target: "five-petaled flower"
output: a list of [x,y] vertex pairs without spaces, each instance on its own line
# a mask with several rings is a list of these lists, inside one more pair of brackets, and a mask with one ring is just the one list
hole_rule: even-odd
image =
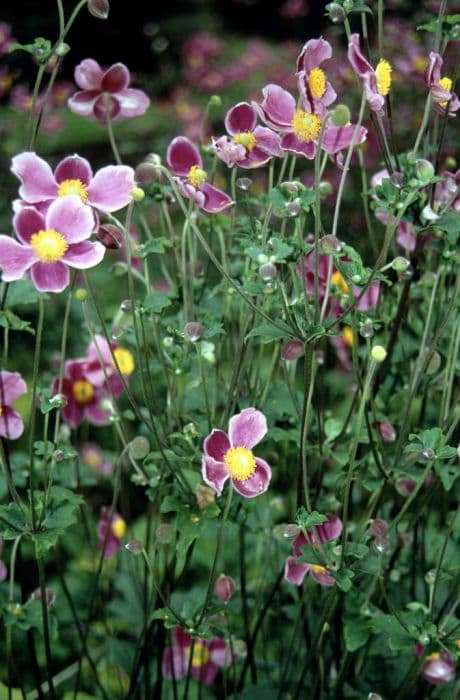
[[122,540],[126,533],[126,522],[117,512],[113,512],[108,508],[103,508],[100,520],[97,526],[98,544],[98,549],[102,552],[105,559],[112,558],[118,552],[122,545]]
[[229,645],[222,639],[215,637],[208,641],[199,637],[195,638],[192,651],[192,637],[179,627],[172,629],[172,645],[165,648],[163,652],[162,663],[162,673],[165,678],[178,680],[184,678],[187,674],[190,665],[190,675],[199,682],[208,685],[213,683],[220,668],[225,668],[231,665],[233,658]]
[[202,473],[204,481],[220,495],[226,480],[230,478],[233,488],[241,495],[247,498],[256,497],[267,490],[271,477],[271,471],[269,465],[263,460],[253,455],[252,448],[260,442],[267,432],[267,424],[265,416],[259,411],[251,407],[244,410],[230,419],[228,434],[221,430],[214,429],[204,442],[204,454],[202,460]]
[[87,240],[93,231],[94,217],[91,208],[82,204],[81,199],[75,195],[70,195],[52,202],[45,215],[31,207],[23,207],[14,215],[13,224],[20,243],[8,236],[0,235],[0,266],[3,271],[3,282],[9,282],[21,279],[29,269],[31,278],[38,291],[47,292],[61,292],[69,285],[69,273],[68,266],[78,269],[88,269],[98,264],[104,258],[105,248],[100,243]]
[[302,97],[304,102],[313,105],[312,111],[322,118],[326,112],[328,107],[335,101],[337,95],[320,66],[323,62],[332,57],[332,50],[331,45],[321,37],[318,39],[312,39],[306,42],[297,60],[297,73],[299,92]]
[[382,116],[385,102],[385,98],[389,93],[391,85],[391,77],[392,69],[390,63],[386,60],[381,58],[375,69],[371,65],[361,52],[360,47],[360,39],[359,34],[355,33],[351,35],[348,51],[348,58],[354,70],[363,81],[365,93],[370,110]]
[[104,124],[109,120],[114,121],[121,121],[122,119],[136,117],[144,114],[150,104],[150,100],[142,90],[129,88],[131,77],[128,69],[123,63],[117,63],[104,71],[94,59],[85,59],[75,69],[75,81],[81,89],[68,99],[68,106],[71,111],[76,114],[93,118]]
[[25,382],[18,372],[0,371],[0,436],[9,439],[16,439],[20,437],[24,429],[23,421],[21,415],[12,408],[11,404],[20,396],[27,392],[27,387]]
[[441,72],[443,64],[443,59],[437,52],[430,52],[429,57],[429,64],[425,72],[425,80],[430,90],[433,102],[433,108],[443,116],[448,108],[448,117],[454,117],[460,106],[460,101],[456,93],[452,92],[453,80],[446,76],[441,78]]
[[327,515],[327,521],[309,531],[306,535],[302,532],[293,540],[293,548],[294,556],[287,557],[285,564],[285,572],[284,576],[287,581],[298,586],[302,584],[307,573],[310,573],[315,580],[322,585],[331,586],[335,585],[335,580],[328,572],[327,567],[316,563],[298,563],[297,561],[303,554],[302,550],[304,546],[311,545],[316,548],[329,541],[335,540],[340,536],[343,526],[342,521],[337,516],[331,515]]
[[194,200],[200,208],[209,213],[215,213],[220,212],[232,205],[233,201],[227,194],[207,182],[208,174],[203,168],[202,158],[197,148],[189,139],[180,136],[173,139],[167,150],[167,162],[170,169],[176,177],[174,179],[182,196]]

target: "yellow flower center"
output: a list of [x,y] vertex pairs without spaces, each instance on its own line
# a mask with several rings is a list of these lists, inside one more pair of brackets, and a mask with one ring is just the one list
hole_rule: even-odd
[[350,348],[353,347],[353,332],[351,327],[346,326],[343,330],[342,335],[346,346]]
[[308,143],[315,139],[320,135],[322,121],[317,115],[300,110],[297,110],[291,123],[292,125],[295,136],[301,141]]
[[123,538],[125,536],[127,527],[125,521],[120,516],[112,522],[111,529],[113,535],[119,539]]
[[48,263],[54,263],[60,260],[65,254],[69,246],[67,242],[62,235],[52,228],[48,230],[41,230],[31,236],[30,244],[35,250],[38,258],[41,262]]
[[[204,642],[200,640],[196,640],[193,649],[193,653],[192,657],[191,662],[193,668],[200,668],[207,664],[210,658],[210,653]],[[187,649],[187,654],[188,660],[190,657],[191,647]]]
[[380,60],[376,67],[375,72],[377,83],[377,89],[379,94],[383,96],[388,95],[390,90],[392,78],[391,77],[392,72],[392,68],[389,62],[384,59],[380,59]]
[[0,416],[2,415],[3,411],[3,407],[0,403]]
[[234,143],[243,145],[250,153],[256,145],[256,138],[251,131],[246,131],[238,134],[233,137]]
[[324,71],[317,67],[313,68],[308,77],[308,85],[310,89],[311,93],[315,99],[321,98],[324,94],[326,90],[326,77]]
[[58,195],[59,197],[73,194],[79,196],[82,201],[86,202],[88,198],[87,189],[86,187],[80,179],[68,179],[61,182],[58,187]]
[[440,653],[436,652],[433,653],[425,657],[425,660],[435,660],[440,658]]
[[83,460],[86,466],[93,469],[96,469],[101,466],[102,462],[102,458],[100,454],[97,450],[93,449],[88,451],[83,455]]
[[207,173],[197,165],[191,166],[188,176],[190,182],[195,188],[199,189],[202,185],[207,179]]
[[242,447],[237,447],[235,448],[230,448],[224,456],[224,462],[232,478],[239,481],[243,481],[248,479],[253,476],[256,468],[256,462],[252,451]]
[[331,279],[332,283],[333,284],[338,287],[341,293],[346,294],[348,293],[348,287],[344,279],[342,274],[338,271],[337,271],[332,275]]
[[94,388],[88,381],[84,380],[79,380],[74,382],[72,386],[72,393],[74,398],[77,403],[82,404],[87,404],[93,399],[94,395]]
[[121,374],[126,375],[130,375],[134,371],[135,365],[134,361],[133,356],[129,350],[119,347],[114,350],[114,355],[116,362],[116,367]]
[[[445,77],[440,80],[439,79],[438,85],[444,90],[448,92],[451,92],[452,84],[453,84],[452,80],[448,77]],[[446,107],[448,103],[448,101],[443,101],[439,103],[441,107]]]
[[309,563],[308,565],[311,571],[317,575],[322,574],[327,574],[327,570],[325,567],[318,565]]

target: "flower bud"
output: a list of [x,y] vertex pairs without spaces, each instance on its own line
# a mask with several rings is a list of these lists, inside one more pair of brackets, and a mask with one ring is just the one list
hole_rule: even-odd
[[293,218],[297,217],[300,213],[301,212],[301,208],[299,204],[295,201],[288,203],[285,208],[286,212],[288,216]]
[[273,530],[273,534],[277,539],[282,540],[286,539],[289,540],[293,539],[298,536],[301,531],[300,527],[296,524],[290,523],[282,523],[275,526]]
[[428,585],[432,585],[435,583],[436,577],[436,570],[429,570],[425,575],[425,581]]
[[268,262],[260,266],[259,270],[259,274],[261,278],[265,281],[269,281],[273,279],[277,276],[277,267],[272,263]]
[[418,178],[423,182],[429,183],[433,177],[435,172],[432,164],[428,160],[424,159],[420,159],[416,161],[415,167]]
[[386,442],[394,442],[396,438],[396,432],[394,426],[388,421],[384,421],[379,424],[378,428],[383,441]]
[[133,307],[133,301],[130,299],[126,299],[121,302],[120,306],[120,310],[124,313],[129,313],[132,311]]
[[195,494],[196,496],[198,506],[200,510],[204,509],[209,505],[215,502],[216,492],[210,487],[199,484],[196,488]]
[[384,347],[380,345],[374,345],[371,350],[371,356],[372,358],[375,362],[380,363],[384,361],[387,355],[387,353]]
[[199,322],[190,322],[185,325],[184,330],[184,335],[190,342],[194,343],[200,340],[203,335],[204,331],[204,326]]
[[108,0],[88,0],[87,7],[89,12],[96,18],[104,20],[108,18],[110,7]]
[[401,477],[396,480],[395,485],[397,492],[402,496],[406,497],[410,496],[416,487],[416,481],[408,477]]
[[53,407],[54,408],[63,408],[67,405],[68,401],[66,396],[63,394],[56,394],[50,398],[49,402]]
[[56,462],[60,462],[63,461],[64,457],[64,453],[62,450],[58,449],[56,449],[53,453],[53,458]]
[[236,187],[241,191],[245,192],[249,190],[250,189],[252,185],[252,181],[250,178],[246,177],[241,177],[243,178],[238,178],[236,181]]
[[457,167],[457,161],[454,157],[450,156],[446,158],[445,163],[444,165],[447,170],[455,170]]
[[125,549],[129,551],[131,554],[138,555],[142,553],[143,547],[142,543],[138,540],[133,540],[125,544]]
[[336,3],[331,3],[329,6],[329,17],[332,22],[337,24],[345,21],[346,15],[344,10],[340,4]]
[[392,261],[391,266],[395,271],[399,272],[403,272],[409,268],[410,266],[410,261],[405,258],[401,256],[398,256]]
[[236,587],[235,582],[231,577],[221,574],[216,581],[214,587],[214,593],[217,598],[223,602],[227,603],[233,595]]
[[331,121],[333,125],[337,127],[341,127],[345,126],[350,123],[351,114],[349,109],[347,105],[343,104],[338,104],[332,112],[331,117]]
[[372,692],[371,691],[368,695],[367,700],[382,700],[382,696],[376,693]]
[[222,105],[222,100],[220,96],[216,94],[215,94],[210,97],[209,102],[209,106],[215,108],[220,108]]
[[160,523],[156,529],[155,534],[155,538],[158,543],[164,545],[169,544],[173,541],[174,537],[174,528],[170,524],[166,523]]
[[374,331],[372,319],[367,318],[364,322],[360,323],[359,334],[360,332],[361,337],[366,338],[370,338],[374,336]]
[[86,289],[82,288],[78,288],[74,293],[74,296],[76,300],[81,302],[85,301],[87,297],[87,293]]
[[388,531],[388,525],[386,521],[381,519],[374,519],[371,523],[369,528],[371,533],[375,536],[380,537],[384,537]]
[[319,190],[320,196],[325,198],[326,197],[330,196],[333,192],[333,188],[332,184],[328,181],[324,180],[325,181],[320,181],[319,186]]
[[131,458],[135,460],[142,460],[149,454],[150,450],[150,444],[147,438],[141,436],[137,436],[130,442],[128,450]]
[[420,215],[420,220],[421,218],[422,223],[427,224],[425,223],[437,221],[439,219],[439,215],[435,213],[430,205],[426,205],[423,209]]
[[395,188],[400,189],[403,185],[404,177],[403,173],[396,171],[390,175],[390,181]]
[[388,539],[384,537],[376,537],[374,541],[373,545],[376,551],[380,554],[382,554],[389,549],[390,545],[390,543]]
[[334,236],[329,234],[327,234],[320,239],[319,242],[322,249],[326,254],[332,254],[340,252],[344,248],[344,243]]
[[138,203],[142,202],[145,197],[145,193],[143,189],[137,186],[132,188],[131,193],[132,199],[137,203]]
[[[56,595],[51,589],[45,588],[45,595],[46,607],[52,607],[56,600]],[[41,593],[41,589],[37,587],[33,592],[31,596],[33,600],[41,601],[42,598]]]
[[422,451],[422,455],[427,461],[432,460],[435,456],[435,451],[431,448],[426,448]]
[[280,189],[281,189],[287,194],[298,194],[299,190],[299,185],[300,183],[293,181],[283,181],[280,185]]
[[135,181],[141,185],[148,185],[155,181],[157,176],[157,169],[153,163],[145,161],[137,165],[135,169]]
[[70,46],[64,42],[62,42],[56,47],[55,52],[55,54],[60,57],[64,57],[70,50]]
[[101,243],[108,249],[118,249],[122,247],[123,241],[123,233],[121,229],[114,225],[110,224],[101,225],[96,233],[96,237],[100,243]]
[[305,349],[304,345],[301,341],[295,340],[289,340],[283,344],[281,351],[281,355],[282,359],[287,361],[299,359],[301,357],[305,354]]

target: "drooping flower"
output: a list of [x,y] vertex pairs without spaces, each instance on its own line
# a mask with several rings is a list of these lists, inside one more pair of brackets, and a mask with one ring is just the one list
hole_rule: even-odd
[[[425,657],[421,671],[425,679],[432,685],[441,685],[451,682],[455,677],[455,665],[452,656],[444,649],[440,652],[435,652]],[[415,654],[419,657],[423,655],[424,651],[423,645],[417,644],[415,648]]]
[[354,70],[363,81],[366,97],[370,110],[382,116],[385,102],[385,98],[389,93],[391,85],[391,77],[392,69],[390,63],[385,59],[381,58],[375,69],[371,65],[361,52],[360,47],[360,38],[358,33],[352,34],[348,49],[348,58]]
[[323,62],[332,57],[332,46],[321,37],[318,39],[312,39],[306,42],[297,60],[297,75],[299,91],[302,97],[304,102],[313,106],[312,112],[323,118],[327,107],[335,101],[337,95],[320,66]]
[[[265,123],[282,134],[281,141],[281,147],[284,151],[311,159],[315,157],[318,141],[320,137],[324,118],[314,112],[309,104],[305,103],[302,109],[297,109],[294,97],[288,92],[276,84],[269,84],[263,88],[263,99],[261,103],[252,102],[254,108]],[[322,135],[321,148],[332,155],[337,153],[346,148],[352,143],[355,127],[351,124],[339,128],[327,122]],[[365,141],[368,131],[360,125],[354,145],[359,145]]]
[[253,455],[252,448],[260,442],[267,432],[267,424],[265,416],[259,411],[251,407],[244,410],[230,419],[228,434],[221,430],[214,429],[204,442],[204,454],[202,460],[202,473],[204,481],[216,491],[220,496],[224,485],[230,477],[233,488],[241,495],[247,498],[253,498],[265,492],[268,488],[271,477],[271,471],[269,465],[263,460]]
[[103,167],[94,174],[88,161],[76,154],[65,158],[57,166],[54,173],[48,163],[33,152],[25,152],[13,157],[11,170],[22,182],[18,192],[25,205],[32,205],[45,210],[55,199],[70,195],[78,196],[82,203],[89,205],[102,212],[109,213],[116,211],[127,205],[132,199],[132,190],[134,186],[134,170],[128,166],[120,165]]
[[343,526],[341,519],[333,515],[327,515],[327,521],[313,528],[305,534],[302,532],[295,538],[292,544],[294,555],[287,557],[285,564],[285,572],[284,576],[287,581],[296,585],[300,586],[308,572],[320,585],[333,586],[336,580],[328,573],[327,567],[314,563],[305,563],[296,561],[303,555],[303,547],[310,545],[316,548],[325,543],[336,539],[340,536]]
[[30,270],[30,276],[37,290],[44,292],[61,292],[69,285],[69,266],[76,269],[88,269],[98,264],[104,257],[105,249],[100,243],[88,241],[94,226],[94,217],[91,209],[81,203],[81,199],[73,194],[52,202],[45,215],[31,207],[24,207],[14,215],[13,224],[21,243],[8,236],[0,235],[0,266],[3,270],[3,281],[8,282],[19,280]]
[[105,559],[112,558],[118,552],[122,545],[122,540],[126,533],[127,526],[125,520],[116,512],[111,512],[110,508],[103,508],[100,520],[97,526],[98,544],[98,549],[102,552]]
[[433,102],[433,106],[436,111],[443,115],[448,107],[448,117],[454,117],[460,106],[460,101],[456,93],[452,92],[453,80],[446,76],[441,78],[441,72],[443,64],[443,59],[437,52],[430,52],[429,57],[429,63],[425,72],[425,81],[430,90]]
[[168,145],[167,156],[168,167],[176,177],[174,179],[182,196],[194,200],[200,208],[209,213],[215,213],[220,212],[232,205],[233,201],[227,194],[207,182],[208,174],[203,168],[202,158],[196,146],[188,139],[184,137],[177,137]]
[[162,663],[162,673],[164,678],[177,680],[186,677],[190,663],[190,674],[196,680],[206,685],[213,684],[220,668],[226,668],[232,664],[233,658],[229,645],[222,639],[215,637],[210,640],[205,640],[199,637],[195,638],[192,652],[192,637],[181,628],[177,627],[172,630],[172,646],[166,647],[163,652]]
[[143,115],[151,102],[146,94],[141,90],[128,87],[131,80],[130,72],[124,64],[118,62],[105,70],[93,59],[84,59],[75,69],[75,81],[81,89],[68,99],[68,107],[73,113],[95,119],[104,124],[110,119],[114,122]]
[[257,125],[257,115],[253,107],[244,101],[229,109],[225,118],[225,127],[230,136],[223,136],[218,139],[213,139],[213,144],[218,158],[225,162],[228,167],[237,166],[248,169],[258,167],[265,164],[274,156],[283,156],[280,146],[280,138],[275,132],[268,128]]
[[222,602],[227,603],[231,598],[235,592],[236,586],[234,579],[227,575],[221,574],[216,581],[214,587],[214,593]]
[[27,387],[25,382],[18,372],[0,371],[0,436],[9,439],[16,439],[20,437],[24,429],[23,421],[21,415],[12,408],[11,404],[20,396],[27,392]]

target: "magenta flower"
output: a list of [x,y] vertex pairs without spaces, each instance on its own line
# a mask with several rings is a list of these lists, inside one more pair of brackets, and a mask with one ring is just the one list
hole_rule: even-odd
[[[323,120],[321,116],[313,112],[308,102],[304,104],[305,109],[297,109],[294,97],[288,92],[276,84],[269,84],[263,88],[263,99],[260,104],[253,102],[254,108],[265,123],[270,127],[282,133],[281,148],[285,151],[311,159],[315,158],[318,140],[322,131]],[[331,154],[335,154],[351,145],[355,128],[352,124],[340,128],[327,123],[322,136],[321,148]],[[359,145],[365,141],[368,131],[363,127],[359,127],[355,145]]]
[[230,137],[224,136],[218,139],[213,139],[213,144],[218,158],[225,162],[228,167],[238,166],[242,168],[254,168],[265,164],[274,156],[284,156],[280,146],[280,137],[270,129],[257,125],[257,115],[253,107],[245,102],[241,102],[228,111],[225,118],[225,126]]
[[94,227],[94,217],[90,208],[82,204],[80,199],[73,194],[52,203],[45,216],[32,207],[25,207],[14,215],[13,224],[21,244],[8,236],[0,235],[0,266],[3,270],[3,281],[9,282],[21,279],[28,270],[36,289],[43,292],[61,292],[69,285],[69,273],[68,266],[78,269],[88,269],[98,264],[104,258],[105,248],[100,243],[87,241]]
[[87,347],[87,354],[85,368],[86,379],[96,386],[103,386],[108,379],[111,384],[113,392],[118,396],[123,390],[123,384],[120,378],[120,374],[124,376],[125,380],[131,375],[135,368],[135,364],[133,356],[130,351],[120,346],[116,342],[111,343],[111,349],[105,338],[97,334]]
[[322,585],[331,586],[335,585],[335,579],[328,573],[328,569],[324,566],[310,563],[298,563],[298,560],[303,554],[302,548],[309,544],[314,547],[318,547],[326,542],[335,540],[340,536],[343,526],[341,519],[333,515],[327,515],[327,521],[307,532],[306,535],[302,532],[295,538],[292,545],[293,547],[294,556],[287,557],[285,564],[285,572],[284,576],[287,581],[298,586],[302,584],[307,573],[310,573],[315,580]]
[[102,552],[105,559],[112,558],[118,552],[122,545],[122,540],[126,533],[126,523],[122,517],[116,512],[111,513],[110,508],[103,508],[100,520],[97,526],[98,544],[98,549]]
[[[0,583],[7,579],[8,574],[8,570],[7,567],[4,562],[0,559]],[[3,553],[4,543],[3,537],[0,536],[0,557]]]
[[68,99],[68,106],[71,111],[76,114],[93,118],[104,124],[109,120],[114,121],[120,121],[126,118],[132,118],[144,114],[150,104],[150,100],[142,90],[129,88],[131,77],[128,69],[123,63],[117,63],[104,71],[94,59],[85,59],[75,69],[75,81],[81,90]]
[[88,468],[106,475],[113,473],[113,464],[105,459],[103,450],[97,443],[91,442],[84,442],[79,447],[79,454],[82,461]]
[[198,206],[208,213],[217,213],[232,205],[233,201],[227,194],[207,182],[208,176],[203,167],[201,156],[196,146],[185,137],[177,137],[168,145],[167,156],[168,166],[176,177],[174,179],[182,196],[191,199],[196,202]]
[[362,77],[366,97],[370,110],[382,116],[385,102],[385,98],[389,93],[391,85],[391,75],[392,69],[390,63],[382,58],[374,69],[361,52],[360,47],[360,39],[359,34],[355,33],[351,35],[348,51],[348,58],[354,70],[361,79]]
[[[425,658],[422,668],[422,674],[427,681],[433,685],[441,685],[451,682],[455,677],[455,665],[451,656],[447,651],[443,650],[440,653],[436,652],[429,655]],[[416,652],[419,657],[423,652],[423,646],[420,650],[421,645],[417,645]]]
[[220,495],[226,480],[230,477],[233,488],[241,495],[247,498],[254,498],[268,489],[271,476],[270,466],[263,460],[254,456],[252,448],[260,442],[267,432],[267,424],[265,416],[259,411],[251,407],[244,410],[230,419],[228,435],[221,430],[214,429],[204,442],[204,453],[202,461],[202,473],[204,481]]
[[27,387],[25,382],[18,372],[0,371],[0,436],[9,439],[16,439],[20,437],[24,429],[23,421],[21,415],[12,408],[11,404],[20,396],[27,392]]
[[122,165],[102,167],[94,176],[91,167],[87,160],[77,155],[70,156],[62,160],[57,166],[54,173],[48,163],[33,152],[24,152],[14,157],[12,161],[12,171],[21,181],[19,195],[27,205],[31,204],[41,209],[46,209],[55,199],[70,195],[78,196],[82,202],[106,213],[110,213],[118,210],[127,205],[133,199],[131,193],[134,186],[134,171],[131,167]]
[[306,42],[297,60],[297,74],[299,91],[305,103],[313,106],[312,112],[323,118],[328,106],[334,102],[337,96],[320,65],[326,60],[331,58],[332,54],[332,50],[331,45],[321,37],[318,39],[312,39]]
[[443,64],[443,59],[437,52],[430,52],[429,57],[430,60],[424,76],[431,93],[434,109],[439,113],[444,115],[448,105],[448,117],[454,117],[460,106],[460,101],[456,93],[452,92],[453,80],[448,77],[441,77],[441,72]]
[[8,53],[10,47],[16,40],[11,34],[11,27],[8,23],[4,22],[0,22],[0,55]]
[[194,640],[193,655],[191,650],[192,638],[181,628],[177,627],[172,630],[172,646],[166,647],[163,652],[162,663],[162,673],[164,678],[177,680],[186,677],[190,663],[190,672],[192,677],[199,682],[208,685],[213,683],[220,668],[225,668],[231,665],[233,660],[231,650],[225,641],[216,637],[208,641],[198,637]]

